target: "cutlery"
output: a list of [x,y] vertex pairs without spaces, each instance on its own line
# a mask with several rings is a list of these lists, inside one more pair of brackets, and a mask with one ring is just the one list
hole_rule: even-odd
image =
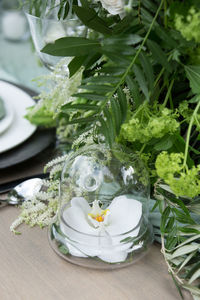
[[41,178],[47,178],[49,177],[49,173],[38,173],[40,174],[36,174],[31,176],[27,176],[22,178],[7,182],[6,183],[0,184],[0,194],[6,193],[8,192],[16,186],[20,184],[20,183],[29,179],[36,178],[36,177]]
[[6,205],[15,205],[22,204],[22,202],[29,200],[35,193],[39,192],[42,186],[43,180],[40,178],[31,178],[33,179],[29,179],[22,182],[16,186],[11,190],[7,194],[5,199],[0,199],[0,207],[2,207]]

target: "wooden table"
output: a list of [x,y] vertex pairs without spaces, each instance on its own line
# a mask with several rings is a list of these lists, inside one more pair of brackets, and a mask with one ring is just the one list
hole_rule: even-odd
[[[20,227],[22,234],[18,236],[10,232],[9,228],[11,224],[16,218],[19,213],[19,209],[14,207],[5,207],[0,210],[0,255],[1,259],[0,268],[0,299],[3,300],[179,300],[180,298],[176,288],[168,272],[158,244],[152,246],[149,252],[144,258],[133,265],[126,268],[110,271],[103,271],[87,269],[68,263],[55,254],[51,248],[48,242],[46,229],[34,228],[30,228],[24,225]],[[186,300],[192,299],[188,293],[186,293]]]

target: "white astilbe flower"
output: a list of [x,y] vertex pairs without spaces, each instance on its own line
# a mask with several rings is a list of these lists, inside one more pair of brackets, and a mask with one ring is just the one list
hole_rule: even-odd
[[63,163],[66,159],[68,156],[68,154],[65,154],[65,155],[58,157],[52,160],[48,163],[46,165],[44,169],[46,171],[50,168],[57,164]]

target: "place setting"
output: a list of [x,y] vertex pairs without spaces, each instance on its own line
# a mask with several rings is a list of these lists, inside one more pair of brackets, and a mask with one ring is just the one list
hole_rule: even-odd
[[[36,93],[21,86],[17,85],[1,80],[0,81],[0,112],[1,116],[0,123],[0,164],[1,176],[4,177],[9,167],[10,173],[12,168],[36,156],[46,149],[51,145],[55,144],[55,131],[51,129],[41,129],[28,121],[25,117],[27,113],[27,108],[35,105],[35,101],[33,97]],[[3,182],[5,185],[5,178],[1,178],[0,183],[0,192]],[[14,177],[16,179],[21,177],[20,172]]]
[[[199,51],[200,5],[194,0],[189,1],[187,6],[180,0],[173,1],[163,0],[131,1],[127,0],[69,1],[46,1],[30,0],[21,4],[19,11],[5,9],[4,16],[9,20],[21,19],[24,28],[22,36],[17,38],[4,23],[5,43],[25,43],[30,47],[29,35],[37,64],[46,68],[46,73],[34,79],[38,86],[38,91],[32,90],[22,83],[0,78],[0,211],[2,215],[15,209],[15,217],[10,224],[10,233],[12,241],[28,232],[42,236],[36,246],[43,251],[41,256],[48,265],[53,266],[58,262],[63,279],[70,272],[81,275],[80,286],[86,299],[90,299],[81,282],[83,278],[90,287],[89,275],[95,274],[104,285],[108,284],[101,275],[113,274],[113,282],[120,287],[127,299],[142,299],[138,286],[144,284],[143,299],[187,299],[200,300],[200,212],[200,72]],[[76,280],[72,279],[70,283],[61,280],[63,291],[75,285]],[[150,294],[147,287],[154,280],[155,287]],[[130,284],[116,278],[121,274]],[[49,269],[50,277],[60,275]],[[163,286],[156,286],[157,280],[163,281]],[[172,284],[170,289],[165,287],[165,281]],[[43,264],[42,274],[48,277]],[[51,252],[47,256],[46,242]],[[107,286],[106,299],[110,299]],[[146,276],[146,270],[154,275]]]

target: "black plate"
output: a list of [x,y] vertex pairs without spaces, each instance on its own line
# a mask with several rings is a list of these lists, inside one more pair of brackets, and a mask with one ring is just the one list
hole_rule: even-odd
[[[40,129],[38,128],[34,134],[28,139],[24,142],[18,146],[12,149],[1,154],[0,155],[0,170],[10,167],[25,161],[35,156],[44,150],[48,147],[55,142],[55,130],[53,129]],[[36,95],[37,94],[33,91],[20,85],[17,85],[9,82],[9,83],[14,85],[24,91],[32,97]]]

